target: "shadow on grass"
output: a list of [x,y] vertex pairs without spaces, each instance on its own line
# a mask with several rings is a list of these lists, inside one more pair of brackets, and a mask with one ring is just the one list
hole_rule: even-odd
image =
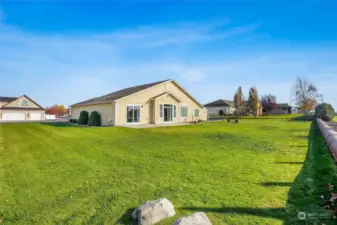
[[215,208],[195,207],[185,207],[183,208],[179,208],[181,209],[191,211],[202,212],[209,213],[207,212],[220,213],[237,214],[250,215],[268,218],[272,218],[282,220],[284,219],[286,215],[285,208],[254,208],[234,207],[229,207]]
[[[329,192],[327,186],[330,183],[336,186],[337,182],[337,169],[334,161],[317,125],[316,121],[313,121],[311,125],[308,141],[308,146],[309,146],[306,157],[301,170],[294,181],[288,193],[288,197],[286,205],[287,216],[284,222],[285,225],[298,224],[305,224],[298,219],[298,212],[315,213],[320,212],[327,213],[323,206],[323,201],[319,196],[321,195],[326,196]],[[311,219],[310,224],[336,224],[336,221],[328,218],[326,219],[317,217]]]
[[290,145],[287,147],[296,148],[306,148],[309,146],[307,145]]
[[49,123],[39,123],[42,125],[57,127],[65,127],[73,128],[77,127],[67,122],[51,122]]
[[312,121],[316,118],[314,116],[310,115],[306,115],[302,116],[296,117],[289,119],[289,121],[301,122],[305,122]]
[[263,185],[261,186],[270,187],[275,187],[273,186],[284,187],[291,186],[292,184],[292,182],[264,182],[259,184]]
[[132,219],[132,214],[135,209],[136,208],[131,208],[127,210],[126,211],[114,224],[132,225],[137,225],[137,222],[136,221]]
[[303,164],[303,162],[276,162],[274,163],[281,164]]
[[294,135],[296,136],[292,136],[299,139],[308,139],[308,135]]

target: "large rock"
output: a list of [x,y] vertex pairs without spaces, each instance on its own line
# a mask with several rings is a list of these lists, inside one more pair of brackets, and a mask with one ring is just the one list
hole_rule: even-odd
[[212,224],[205,213],[201,212],[197,212],[199,213],[195,213],[190,216],[185,217],[181,218],[176,221],[175,221],[173,225],[212,225]]
[[175,212],[173,204],[167,199],[165,198],[160,198],[162,199],[152,201],[148,201],[142,205],[136,208],[132,214],[132,218],[136,220],[137,220],[139,225],[151,225],[157,223],[162,220],[171,217],[175,215]]

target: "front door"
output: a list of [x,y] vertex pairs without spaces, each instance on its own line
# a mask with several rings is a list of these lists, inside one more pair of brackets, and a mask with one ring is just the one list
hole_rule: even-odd
[[164,122],[172,122],[173,118],[173,105],[167,104],[165,104],[164,107]]

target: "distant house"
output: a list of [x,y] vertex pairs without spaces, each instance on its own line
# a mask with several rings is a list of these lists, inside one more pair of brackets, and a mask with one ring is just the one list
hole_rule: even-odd
[[208,103],[203,106],[207,108],[208,114],[209,116],[224,115],[229,115],[233,114],[235,110],[234,103],[233,101],[218,99],[218,100]]
[[291,110],[289,113],[288,108],[291,106],[287,103],[279,103],[281,104],[277,104],[277,106],[273,110],[268,113],[274,115],[287,114],[291,114]]
[[112,93],[77,103],[72,105],[70,111],[70,115],[72,119],[78,119],[80,115],[81,111],[87,111],[89,114],[93,111],[97,111],[101,116],[102,125],[118,125],[141,124],[154,124],[177,123],[191,122],[201,120],[207,120],[207,112],[205,107],[201,104],[190,94],[174,80],[165,80],[157,82],[126,88]]
[[43,120],[45,117],[45,109],[33,100],[24,94],[23,96],[19,97],[0,97],[0,121],[13,121],[34,120]]

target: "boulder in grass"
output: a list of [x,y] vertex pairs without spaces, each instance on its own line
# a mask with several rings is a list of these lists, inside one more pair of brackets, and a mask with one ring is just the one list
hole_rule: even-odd
[[186,217],[183,217],[174,222],[173,225],[212,225],[212,224],[205,213],[201,212],[198,212]]
[[132,214],[132,218],[138,221],[138,225],[150,225],[155,224],[164,219],[171,217],[175,215],[175,212],[173,204],[167,199],[165,198],[160,198],[162,199],[152,201],[148,201],[142,205],[136,208]]

